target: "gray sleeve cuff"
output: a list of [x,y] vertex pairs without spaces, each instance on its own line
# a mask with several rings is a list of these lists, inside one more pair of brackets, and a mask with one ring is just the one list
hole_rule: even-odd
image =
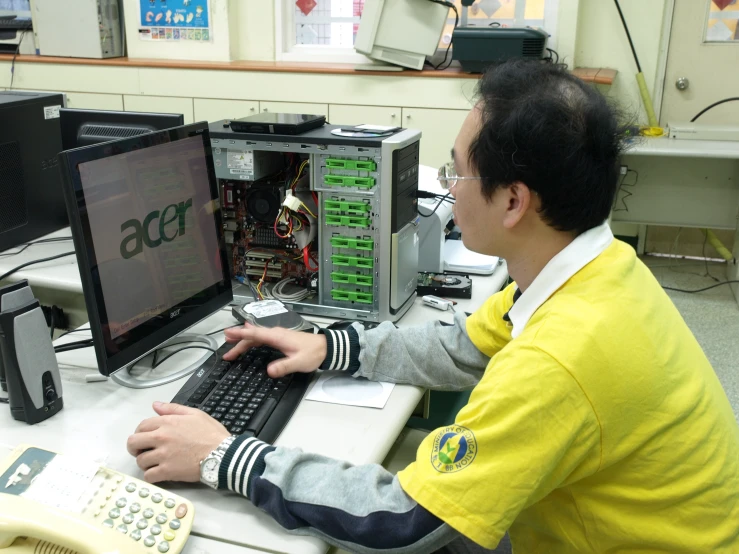
[[318,332],[325,336],[327,340],[327,356],[319,369],[330,371],[345,371],[352,374],[356,372],[360,366],[359,358],[360,350],[359,336],[357,332],[352,326],[344,330],[338,330],[322,329]]
[[276,448],[252,436],[242,435],[236,438],[224,455],[219,471],[219,489],[227,489],[249,498],[251,490],[251,485],[254,479],[262,475],[266,466],[264,459],[268,453],[273,452]]

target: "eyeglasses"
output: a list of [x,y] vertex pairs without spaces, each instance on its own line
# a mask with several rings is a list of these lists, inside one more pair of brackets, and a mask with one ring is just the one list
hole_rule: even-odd
[[458,180],[475,180],[482,179],[479,177],[460,177],[457,173],[453,162],[448,162],[439,168],[437,179],[444,190],[450,190],[456,186]]

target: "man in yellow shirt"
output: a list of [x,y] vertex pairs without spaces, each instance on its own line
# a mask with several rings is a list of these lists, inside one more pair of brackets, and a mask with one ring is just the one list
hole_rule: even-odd
[[448,390],[473,389],[470,399],[451,426],[432,432],[419,449],[416,461],[394,477],[378,466],[353,467],[330,458],[265,444],[253,437],[231,437],[220,424],[201,412],[172,404],[154,406],[161,416],[144,421],[127,445],[150,481],[199,479],[198,463],[224,440],[226,454],[220,468],[220,487],[241,493],[285,527],[358,552],[484,552],[494,548],[508,531],[516,553],[739,553],[739,429],[727,399],[705,355],[668,297],[631,248],[614,239],[606,222],[618,187],[621,132],[612,110],[598,93],[557,67],[533,62],[514,62],[499,66],[481,78],[478,105],[470,112],[454,145],[453,163],[440,169],[440,178],[455,197],[455,219],[468,249],[505,258],[515,282],[467,318],[460,314],[451,326],[433,322],[421,328],[398,330],[388,323],[368,332],[356,324],[347,331],[316,336],[248,327],[227,333],[228,341],[240,343],[226,356],[232,359],[251,345],[268,344],[287,354],[268,369],[273,377],[314,368],[352,372],[357,376]]

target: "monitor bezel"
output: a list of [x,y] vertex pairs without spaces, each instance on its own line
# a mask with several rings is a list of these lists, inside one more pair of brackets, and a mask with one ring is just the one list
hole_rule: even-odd
[[[164,343],[230,303],[233,299],[230,269],[227,256],[222,220],[222,212],[207,122],[201,122],[120,140],[65,151],[59,154],[59,162],[63,176],[63,186],[93,340],[100,373],[107,376],[135,362]],[[192,297],[113,339],[107,327],[107,316],[101,283],[94,271],[97,265],[87,207],[78,168],[79,164],[189,138],[199,135],[202,140],[206,158],[209,187],[214,210],[214,221],[222,269],[222,280],[201,292],[202,298]]]

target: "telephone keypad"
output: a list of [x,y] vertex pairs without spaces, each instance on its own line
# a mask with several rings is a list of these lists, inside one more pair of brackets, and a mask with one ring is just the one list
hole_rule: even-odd
[[0,461],[1,474],[9,468],[25,463],[29,465],[37,461],[43,473],[45,464],[56,456],[62,457],[61,467],[67,472],[72,483],[79,483],[76,503],[66,510],[73,516],[116,531],[117,541],[127,541],[129,537],[133,544],[138,542],[137,546],[121,550],[150,554],[165,553],[180,554],[190,533],[193,518],[192,505],[179,496],[129,476],[122,474],[93,462],[87,463],[67,462],[62,455],[34,447],[22,445],[14,450],[7,462]]
[[114,529],[139,543],[142,553],[150,554],[180,552],[183,545],[182,537],[187,538],[191,522],[189,515],[190,507],[183,499],[168,496],[166,492],[142,482],[138,483],[111,473],[97,474],[94,492],[88,502],[89,515],[106,527]]

